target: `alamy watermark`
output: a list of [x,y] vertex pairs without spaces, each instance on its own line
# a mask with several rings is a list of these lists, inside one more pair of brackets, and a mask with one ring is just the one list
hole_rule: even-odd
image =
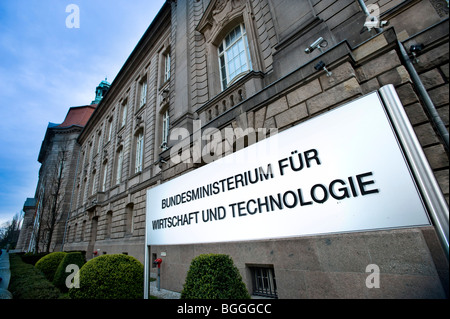
[[74,28],[80,28],[80,10],[78,5],[74,4],[70,4],[66,6],[65,12],[70,14],[66,17],[65,23],[66,27],[67,28],[71,29]]
[[371,274],[367,276],[365,283],[366,283],[366,287],[370,289],[375,288],[380,288],[380,269],[378,265],[374,264],[368,264],[366,268],[366,273],[370,273]]
[[[193,123],[193,135],[188,129],[181,127],[176,127],[172,129],[169,137],[169,144],[174,144],[170,149],[170,159],[173,164],[186,163],[210,163],[218,159],[223,158],[232,159],[226,156],[270,137],[276,136],[278,132],[278,128],[256,128],[248,127],[244,128],[238,127],[227,127],[221,130],[214,127],[209,127],[202,130],[201,120],[195,120]],[[276,139],[272,139],[271,143],[259,143],[254,152],[248,153],[245,160],[249,162],[270,154],[277,151],[278,144]]]
[[70,274],[66,277],[65,284],[68,289],[73,288],[80,288],[80,281],[79,266],[75,264],[70,264],[66,266],[65,272]]

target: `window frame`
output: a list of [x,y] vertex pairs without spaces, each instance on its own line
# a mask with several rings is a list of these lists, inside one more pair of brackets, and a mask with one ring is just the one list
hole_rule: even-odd
[[145,77],[139,84],[140,95],[139,102],[139,109],[143,107],[147,102],[147,93],[148,89],[147,78]]
[[248,266],[251,274],[252,290],[252,295],[265,297],[277,299],[278,297],[277,292],[277,288],[275,272],[273,266],[267,266],[256,265],[252,266]]
[[[237,25],[238,26],[233,27],[231,31],[226,34],[217,46],[217,54],[220,79],[220,83],[222,91],[227,89],[231,85],[243,76],[252,70],[252,61],[248,41],[247,30],[244,23],[242,22]],[[243,41],[244,50],[239,52],[236,56],[233,57],[233,61],[236,57],[240,58],[242,52],[244,53],[245,57],[246,70],[240,72],[235,74],[231,78],[230,70],[229,51],[236,47],[236,45],[239,45],[239,41]],[[238,36],[227,45],[227,38],[239,28],[240,30],[240,35]],[[240,64],[241,69],[244,64]]]
[[128,112],[128,104],[126,100],[122,105],[120,111],[120,126],[119,130],[125,126],[126,124]]
[[115,181],[115,185],[119,185],[120,184],[122,180],[122,176],[123,162],[124,150],[122,146],[116,151],[116,160]]
[[101,192],[105,192],[106,190],[107,179],[108,169],[108,161],[105,161],[103,165],[102,173],[102,177]]
[[171,55],[169,49],[164,55],[163,53],[164,65],[164,72],[163,83],[164,83],[170,80],[171,76]]
[[108,124],[108,137],[107,142],[110,142],[112,138],[113,130],[113,116],[110,116],[107,122]]
[[162,120],[161,129],[161,141],[160,148],[164,151],[168,149],[168,143],[170,127],[170,118],[169,109],[167,108],[166,110],[162,112],[161,116]]
[[144,157],[143,159],[144,151],[144,134],[143,130],[141,130],[136,134],[135,151],[135,160],[134,173],[136,174],[143,171],[143,163]]

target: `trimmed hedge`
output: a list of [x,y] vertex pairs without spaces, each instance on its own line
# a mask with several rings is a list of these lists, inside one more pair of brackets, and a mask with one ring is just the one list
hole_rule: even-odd
[[80,270],[80,288],[73,288],[69,289],[69,296],[73,299],[143,299],[144,267],[137,259],[131,256],[120,254],[113,254],[111,255],[103,255],[92,259],[85,264]]
[[51,282],[53,281],[56,271],[60,263],[64,257],[67,253],[65,252],[53,252],[41,258],[35,265],[36,268],[42,271],[45,277]]
[[11,276],[8,289],[13,295],[13,299],[65,299],[64,295],[45,278],[41,271],[35,268],[34,266],[24,262],[17,254],[10,254],[10,266]]
[[204,254],[198,256],[192,260],[181,295],[181,299],[249,299],[250,296],[243,281],[238,269],[234,264],[230,256],[221,254]]
[[22,255],[21,256],[22,260],[26,263],[30,264],[34,266],[41,258],[49,254],[50,253],[45,252],[39,253],[35,253],[29,252]]
[[53,284],[63,292],[67,292],[69,290],[66,284],[66,278],[71,274],[66,271],[66,267],[71,264],[75,264],[80,268],[86,263],[85,259],[81,252],[72,252],[66,254],[60,263],[57,269],[53,280]]

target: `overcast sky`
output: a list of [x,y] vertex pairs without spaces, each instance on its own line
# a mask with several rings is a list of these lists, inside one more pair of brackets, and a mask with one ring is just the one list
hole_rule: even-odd
[[[27,197],[34,197],[40,164],[37,159],[40,148],[48,123],[62,123],[70,106],[89,105],[94,98],[96,86],[107,77],[108,81],[112,82],[120,69],[164,3],[164,0],[110,0],[106,1],[94,0],[0,0],[0,177],[0,225],[10,220],[16,213],[20,213]],[[79,28],[76,28],[75,12],[72,7],[66,8],[73,3],[79,9]]]

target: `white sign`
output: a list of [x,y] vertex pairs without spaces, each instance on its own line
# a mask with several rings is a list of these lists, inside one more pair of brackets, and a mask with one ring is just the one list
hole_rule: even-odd
[[430,225],[427,214],[392,128],[377,93],[373,93],[296,126],[168,182],[147,190],[147,245],[167,245],[256,240],[322,234]]

